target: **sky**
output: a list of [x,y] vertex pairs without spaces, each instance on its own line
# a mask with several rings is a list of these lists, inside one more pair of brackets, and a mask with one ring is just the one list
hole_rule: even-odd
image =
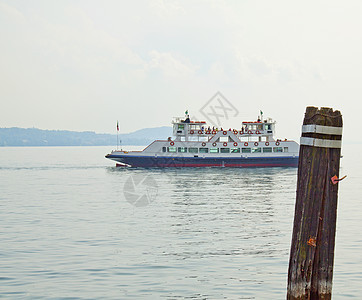
[[40,1],[0,0],[0,102],[0,127],[18,127],[115,133],[117,119],[123,134],[147,127],[169,126],[173,117],[183,116],[186,109],[194,119],[206,120],[212,109],[217,108],[215,95],[222,95],[223,105],[229,105],[228,114],[221,118],[223,127],[239,128],[242,120],[255,120],[262,109],[264,117],[270,117],[277,121],[277,135],[281,138],[299,139],[306,106],[329,107],[342,111],[344,122],[344,140],[362,142],[362,137],[354,135],[359,127],[362,90],[362,1],[351,0],[347,1],[236,0],[224,1],[208,0],[98,1],[86,0]]

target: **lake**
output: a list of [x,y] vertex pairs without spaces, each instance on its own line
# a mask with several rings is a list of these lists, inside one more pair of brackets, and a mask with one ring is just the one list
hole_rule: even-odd
[[[252,168],[248,169],[228,168],[144,169],[117,168],[103,156],[111,151],[111,147],[20,147],[16,148],[0,148],[0,298],[45,299],[234,299],[285,299],[290,245],[293,224],[297,168]],[[362,277],[361,196],[362,181],[359,175],[362,165],[359,155],[359,145],[344,145],[341,174],[349,176],[340,183],[333,288],[334,299],[360,298]]]

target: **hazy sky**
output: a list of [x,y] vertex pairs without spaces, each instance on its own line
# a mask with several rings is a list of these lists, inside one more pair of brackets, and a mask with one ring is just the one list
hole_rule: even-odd
[[0,127],[36,127],[44,129],[62,129],[114,133],[117,118],[123,133],[143,128],[170,125],[171,117],[182,116],[187,108],[191,115],[202,118],[200,110],[216,92],[220,91],[238,111],[238,115],[225,120],[226,126],[238,127],[241,120],[256,118],[260,110],[278,121],[278,136],[298,139],[306,105],[327,106],[341,110],[344,117],[344,140],[362,139],[354,134],[359,130],[362,89],[362,0],[336,1],[247,0],[229,1],[196,0],[170,1],[161,0],[147,1],[76,1],[0,0],[0,97],[1,101]]

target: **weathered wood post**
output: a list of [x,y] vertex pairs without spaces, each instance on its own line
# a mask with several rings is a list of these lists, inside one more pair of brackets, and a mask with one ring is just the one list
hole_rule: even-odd
[[303,124],[300,146],[297,189],[293,231],[289,265],[287,299],[331,299],[336,222],[338,185],[332,178],[339,178],[339,170],[341,151],[342,127],[342,117],[341,113],[330,108],[307,107]]

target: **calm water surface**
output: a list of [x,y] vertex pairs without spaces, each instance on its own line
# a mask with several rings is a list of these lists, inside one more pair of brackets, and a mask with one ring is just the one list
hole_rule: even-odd
[[[46,298],[95,299],[285,299],[289,253],[293,220],[297,168],[244,169],[212,168],[202,169],[129,169],[115,168],[114,163],[103,158],[111,147],[50,147],[46,148],[0,148],[0,297],[17,299]],[[362,274],[361,201],[360,202],[361,180],[360,172],[362,165],[357,146],[347,145],[344,149],[341,174],[349,176],[340,185],[333,293],[335,299],[360,298]]]

